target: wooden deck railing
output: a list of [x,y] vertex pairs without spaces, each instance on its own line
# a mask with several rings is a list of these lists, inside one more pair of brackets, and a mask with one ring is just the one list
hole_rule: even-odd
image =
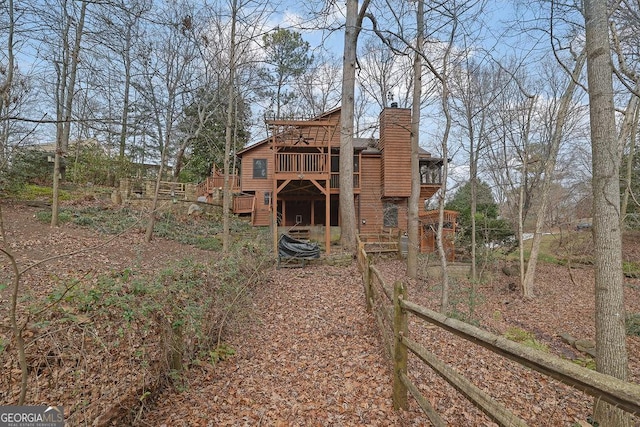
[[[220,176],[209,176],[206,180],[197,185],[197,196],[205,196],[213,193],[214,189],[220,189],[224,187],[224,177]],[[236,192],[240,190],[240,177],[236,175],[229,177],[230,186],[231,192]]]
[[[340,187],[340,183],[339,178],[340,174],[335,172],[331,172],[330,183],[330,188],[333,189],[339,189]],[[360,173],[358,172],[354,172],[353,177],[353,188],[356,189],[360,189]]]
[[640,415],[640,385],[623,381],[577,365],[571,362],[525,346],[455,319],[450,318],[409,301],[403,284],[399,281],[390,286],[372,262],[364,247],[364,243],[358,238],[357,262],[363,278],[367,307],[374,315],[386,348],[393,359],[394,366],[393,397],[394,408],[405,409],[408,403],[408,394],[412,395],[434,426],[446,426],[446,423],[408,375],[407,355],[411,352],[459,391],[472,403],[498,424],[505,426],[527,426],[525,422],[492,397],[438,358],[410,336],[408,328],[408,316],[412,315],[418,319],[436,326],[527,367],[609,403],[631,414]]
[[297,173],[301,174],[310,173],[323,173],[327,171],[327,165],[328,155],[321,153],[276,153],[276,164],[275,169],[276,173]]

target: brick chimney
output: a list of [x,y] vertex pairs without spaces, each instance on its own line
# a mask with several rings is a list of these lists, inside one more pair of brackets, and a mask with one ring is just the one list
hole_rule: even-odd
[[411,170],[410,166],[411,152],[411,109],[397,108],[397,103],[392,103],[392,107],[383,109],[379,117],[380,129],[379,148],[381,152],[381,163],[382,197],[409,197],[411,192]]

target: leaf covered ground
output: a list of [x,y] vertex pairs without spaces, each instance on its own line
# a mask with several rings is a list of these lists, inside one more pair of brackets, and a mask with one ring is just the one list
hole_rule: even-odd
[[[185,364],[185,371],[157,387],[162,392],[146,395],[147,386],[152,381],[162,348],[144,347],[144,328],[150,325],[142,319],[127,320],[127,313],[114,305],[105,311],[84,312],[61,304],[46,317],[41,315],[26,331],[28,360],[30,364],[28,404],[63,404],[70,425],[95,425],[110,411],[122,416],[120,425],[163,426],[349,426],[380,425],[415,426],[429,425],[411,398],[407,411],[394,411],[391,403],[392,381],[390,360],[384,351],[374,318],[366,312],[361,277],[354,263],[346,267],[314,265],[303,268],[267,268],[266,278],[254,288],[240,315],[243,322],[225,332],[225,347],[200,352]],[[589,265],[565,266],[541,263],[536,282],[536,300],[525,301],[509,285],[514,279],[504,276],[496,266],[473,294],[468,283],[461,280],[452,283],[453,314],[501,336],[514,328],[527,333],[554,354],[589,365],[589,358],[561,341],[557,334],[567,332],[578,338],[594,339],[593,271]],[[413,322],[409,332],[435,353],[533,426],[587,425],[592,399],[473,345],[432,328]],[[79,278],[90,281],[106,275],[118,275],[119,294],[135,283],[122,275],[151,275],[185,257],[204,264],[215,258],[217,253],[159,238],[145,245],[142,229],[119,238],[98,249],[49,262],[25,274],[22,308],[37,300],[47,301],[61,284]],[[2,205],[7,239],[21,266],[46,257],[98,245],[109,237],[70,223],[54,230],[35,218],[38,209],[19,204]],[[450,425],[490,426],[495,424],[431,371],[410,358],[410,376]],[[15,404],[19,373],[7,320],[8,288],[0,292],[1,382],[0,405]],[[440,290],[436,279],[408,281],[410,299],[436,309]],[[640,279],[625,279],[625,295],[628,313],[640,313]],[[632,381],[640,383],[640,338],[631,336],[627,339]],[[376,264],[390,282],[405,275],[403,262],[380,258]],[[639,261],[640,241],[636,237],[625,241],[626,259]],[[3,264],[3,283],[10,276],[8,266]],[[133,393],[134,401],[121,400],[128,390]],[[129,332],[136,327],[142,335]]]

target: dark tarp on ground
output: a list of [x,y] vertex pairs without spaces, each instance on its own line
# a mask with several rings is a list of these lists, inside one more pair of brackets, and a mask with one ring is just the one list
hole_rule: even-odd
[[317,243],[306,242],[293,238],[286,234],[282,234],[279,240],[278,247],[278,254],[280,258],[320,258],[320,249]]

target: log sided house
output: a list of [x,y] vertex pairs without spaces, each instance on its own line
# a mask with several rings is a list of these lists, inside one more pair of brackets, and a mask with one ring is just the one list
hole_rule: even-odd
[[[267,120],[270,135],[267,139],[245,148],[237,153],[241,163],[240,179],[232,178],[236,192],[233,205],[234,213],[250,215],[254,226],[268,226],[275,223],[291,231],[300,230],[324,237],[326,251],[330,252],[331,228],[338,229],[340,224],[339,205],[340,108],[308,120]],[[407,230],[408,199],[411,191],[410,144],[411,110],[393,106],[383,110],[379,117],[380,124],[379,139],[354,139],[353,168],[353,191],[359,233],[402,232]],[[431,198],[441,185],[442,159],[431,157],[430,153],[420,149],[421,202]]]

